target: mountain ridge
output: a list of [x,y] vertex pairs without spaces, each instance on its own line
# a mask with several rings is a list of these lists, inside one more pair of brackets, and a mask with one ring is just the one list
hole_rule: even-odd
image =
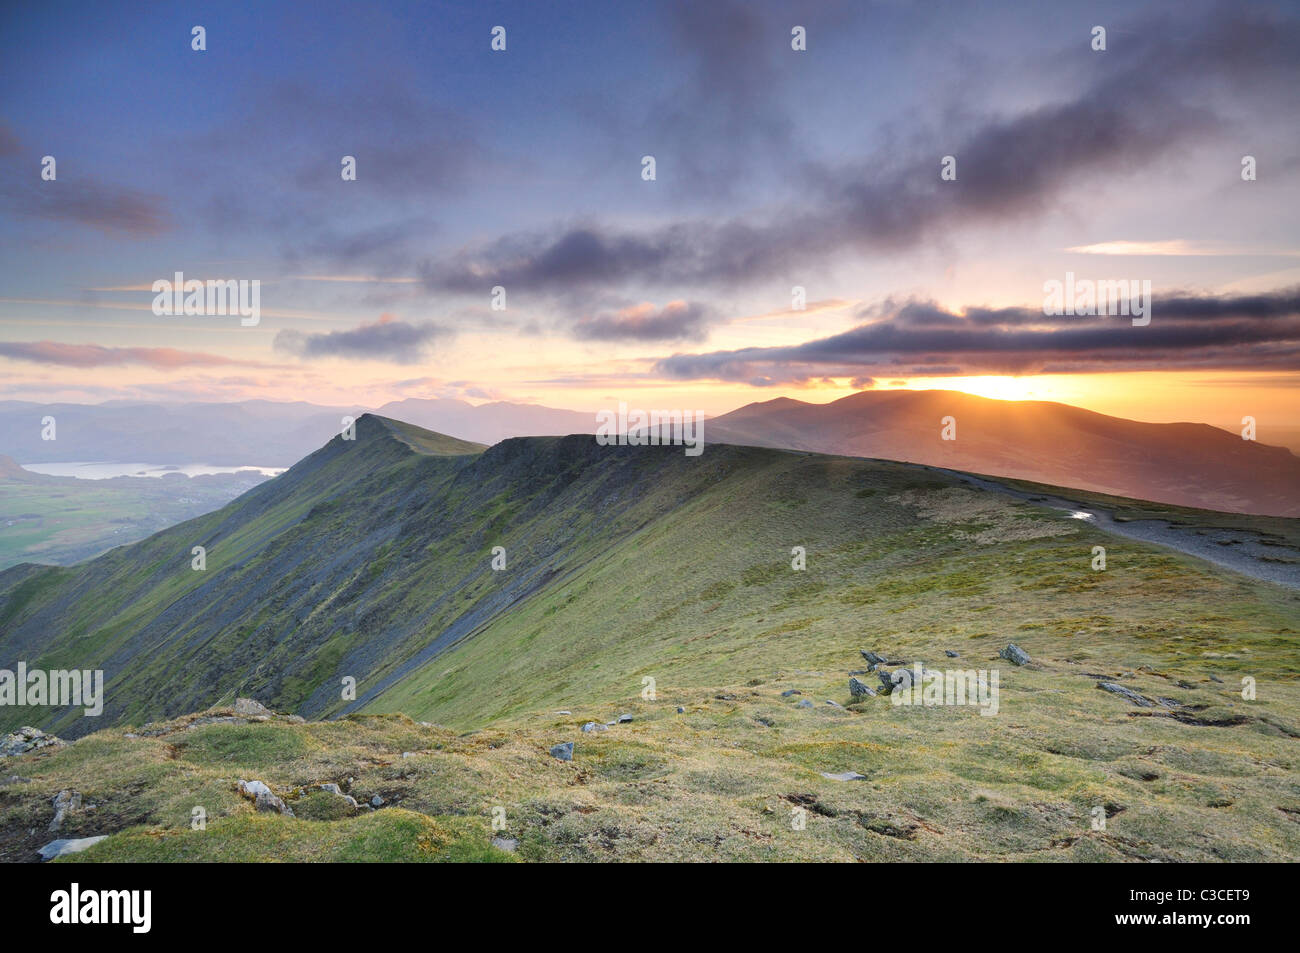
[[[1009,534],[999,558],[1066,561],[1091,539],[1115,546],[1114,539],[1049,510],[973,489],[961,478],[915,465],[715,444],[696,459],[673,447],[600,446],[588,435],[514,438],[483,448],[368,413],[357,420],[355,441],[338,435],[299,463],[220,509],[70,568],[19,566],[0,574],[0,668],[20,660],[50,668],[104,668],[110,688],[105,719],[114,723],[173,716],[245,694],[283,709],[321,718],[356,710],[396,710],[475,723],[510,711],[586,674],[586,659],[670,648],[699,637],[702,624],[737,632],[762,623],[769,603],[794,608],[818,603],[818,585],[834,593],[907,592],[913,572],[965,580],[969,534]],[[531,687],[496,698],[482,689],[526,660]],[[1137,545],[1130,549],[1152,566],[1181,565],[1202,576],[1207,570],[1163,550]],[[791,546],[811,546],[821,583],[788,571]],[[41,723],[74,735],[95,728],[68,711],[49,713]],[[956,501],[971,529],[954,532],[927,512],[945,513]],[[340,696],[339,679],[357,678],[357,699]],[[450,652],[466,661],[445,672],[436,660]],[[193,547],[204,547],[205,568],[192,569]],[[0,719],[22,720],[35,714],[0,710]],[[491,566],[497,545],[505,551],[505,569]],[[521,637],[521,647],[501,655],[499,646]],[[701,605],[726,608],[712,621]]]
[[[959,392],[937,391],[864,391],[824,405],[798,402],[752,404],[708,421],[707,434],[714,440],[760,446],[785,446],[807,451],[899,460],[1199,508],[1280,516],[1300,516],[1300,459],[1286,449],[1248,441],[1211,425],[1191,423],[1154,424],[1101,414],[1067,404],[1043,401],[994,401]],[[956,440],[943,440],[941,432],[947,417],[955,419]]]

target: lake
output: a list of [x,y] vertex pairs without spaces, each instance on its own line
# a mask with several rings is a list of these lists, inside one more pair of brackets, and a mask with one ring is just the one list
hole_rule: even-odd
[[235,473],[241,470],[255,470],[267,477],[272,477],[284,472],[285,468],[254,466],[215,466],[201,463],[177,465],[168,465],[122,462],[62,462],[58,463],[21,463],[23,468],[34,473],[58,476],[68,476],[86,479],[108,479],[121,476],[161,477],[168,474],[175,473],[192,476]]

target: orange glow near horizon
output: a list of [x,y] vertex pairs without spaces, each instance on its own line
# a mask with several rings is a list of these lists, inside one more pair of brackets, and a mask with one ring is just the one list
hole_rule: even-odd
[[[300,367],[262,367],[233,369],[112,367],[81,370],[72,378],[64,368],[34,368],[0,360],[9,376],[3,399],[96,403],[111,398],[163,402],[171,400],[234,401],[253,399],[374,407],[406,398],[459,398],[475,404],[500,400],[588,412],[623,401],[647,408],[684,408],[716,416],[748,404],[786,397],[810,403],[827,403],[860,391],[848,378],[764,387],[726,381],[677,381],[648,376],[636,360],[609,364],[607,374],[591,374],[592,367],[571,363],[572,355],[556,347],[547,357],[545,370],[519,362],[464,362],[458,379],[429,368],[412,367],[403,379],[395,377],[392,366],[330,362]],[[1057,401],[1113,416],[1149,422],[1197,422],[1237,430],[1244,415],[1256,418],[1262,439],[1274,427],[1300,430],[1300,374],[1145,371],[1141,372],[1056,375],[877,378],[873,391],[949,389],[991,399]]]

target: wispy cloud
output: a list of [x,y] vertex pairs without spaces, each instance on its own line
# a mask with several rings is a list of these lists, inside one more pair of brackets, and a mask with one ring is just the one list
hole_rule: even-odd
[[1155,241],[1135,241],[1121,240],[1069,247],[1065,251],[1073,253],[1115,256],[1205,256],[1300,257],[1300,250],[1290,249],[1263,249],[1215,242],[1174,239]]
[[158,235],[170,229],[172,224],[163,197],[154,193],[106,182],[95,176],[72,170],[65,164],[54,180],[46,181],[41,176],[40,155],[25,147],[7,125],[0,124],[0,159],[5,161],[5,174],[0,186],[0,208],[15,216],[81,224],[97,228],[107,232],[139,237]]
[[0,356],[12,359],[59,366],[85,368],[130,365],[141,365],[159,369],[169,369],[182,367],[239,365],[260,366],[257,362],[248,362],[211,354],[164,347],[111,347],[93,344],[70,344],[48,341],[32,342],[0,342]]
[[346,283],[373,283],[414,284],[421,280],[416,277],[387,277],[368,275],[296,275],[289,276],[288,280]]
[[713,309],[700,303],[679,300],[669,302],[661,308],[647,302],[624,308],[611,313],[603,313],[581,319],[573,328],[574,336],[580,339],[611,341],[657,341],[700,340],[705,337],[708,324],[714,314]]
[[332,357],[384,361],[401,364],[417,363],[425,358],[434,341],[451,337],[451,330],[431,322],[409,323],[385,313],[377,322],[342,331],[310,333],[293,330],[281,330],[274,339],[274,348],[307,359]]

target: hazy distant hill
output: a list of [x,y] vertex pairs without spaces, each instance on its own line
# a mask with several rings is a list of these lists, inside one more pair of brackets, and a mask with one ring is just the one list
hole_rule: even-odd
[[[783,398],[751,404],[706,422],[705,442],[774,447],[917,462],[1187,506],[1271,515],[1300,516],[1300,459],[1285,448],[1240,440],[1240,435],[1203,424],[1149,424],[1108,416],[1059,403],[997,401],[949,391],[867,391],[823,405]],[[0,401],[0,452],[23,462],[102,461],[267,466],[290,466],[338,433],[343,416],[360,416],[364,409],[262,401],[232,403],[53,405]],[[490,445],[511,437],[594,432],[594,414],[507,402],[473,405],[461,400],[409,399],[384,405],[378,413],[468,441]],[[41,418],[55,416],[58,440],[41,440]],[[957,419],[957,440],[940,440],[941,418]]]
[[459,400],[410,398],[386,404],[375,412],[380,415],[410,422],[424,428],[489,445],[511,437],[528,436],[558,436],[577,433],[595,433],[595,414],[508,402],[496,402],[474,405]]
[[[787,398],[752,404],[706,422],[707,440],[917,462],[1206,509],[1300,517],[1300,459],[1284,448],[1264,445],[1205,424],[1152,424],[1112,417],[1060,403],[1033,401],[998,401],[951,391],[868,391],[825,404],[810,404]],[[942,419],[955,417],[957,440],[941,440]]]
[[[343,414],[359,414],[358,409],[325,407],[302,402],[247,401],[235,403],[192,402],[168,405],[116,401],[93,405],[0,401],[0,452],[24,463],[83,461],[113,461],[164,464],[203,463],[219,466],[289,466],[338,432]],[[54,417],[56,439],[42,440],[43,418]]]
[[[0,401],[0,452],[24,463],[83,461],[119,461],[161,464],[202,463],[223,466],[288,467],[340,432],[343,416],[359,417],[368,408],[256,400],[227,403],[194,402],[170,405],[114,401],[96,405]],[[464,401],[410,399],[386,405],[378,412],[469,441],[490,444],[514,436],[594,432],[594,415],[527,404],[496,402],[476,406]],[[57,438],[51,441],[42,439],[42,418],[55,417]]]

